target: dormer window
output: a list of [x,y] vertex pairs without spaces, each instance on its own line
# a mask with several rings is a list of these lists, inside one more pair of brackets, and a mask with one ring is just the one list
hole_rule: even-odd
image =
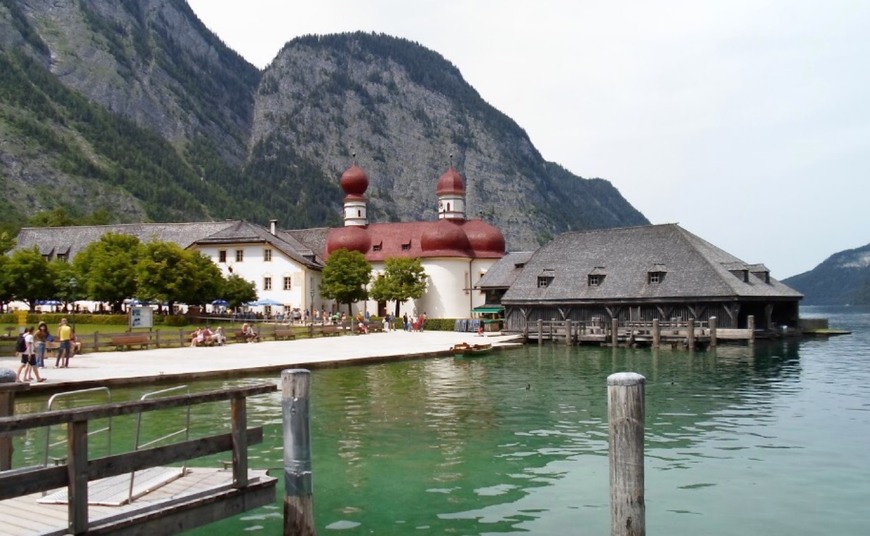
[[661,283],[664,274],[660,272],[648,272],[648,284],[657,284]]
[[401,246],[402,251],[410,251],[411,247],[411,242],[407,242],[409,243],[403,243]]
[[554,278],[553,276],[538,276],[537,281],[537,287],[540,288],[547,288],[552,282]]
[[603,282],[606,275],[606,271],[604,267],[600,266],[596,266],[587,276],[587,285],[591,287],[592,286],[600,286]]
[[372,249],[373,252],[377,252],[382,251],[382,243],[377,243],[379,244],[373,244]]

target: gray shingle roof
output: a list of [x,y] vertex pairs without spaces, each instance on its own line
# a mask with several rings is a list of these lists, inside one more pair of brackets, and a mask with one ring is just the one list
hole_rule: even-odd
[[146,223],[66,227],[22,228],[16,239],[16,249],[30,248],[37,246],[43,255],[67,253],[69,260],[73,258],[90,243],[97,241],[105,234],[110,232],[135,236],[144,243],[155,239],[161,241],[174,243],[184,248],[188,247],[200,238],[216,233],[239,222],[237,221],[224,221],[220,222],[160,223]]
[[[503,303],[621,300],[652,300],[706,298],[714,299],[733,298],[780,298],[799,299],[801,294],[772,278],[765,282],[766,268],[761,264],[748,264],[674,224],[564,233],[540,249],[527,261],[525,268],[502,299]],[[652,271],[665,273],[660,283],[648,283],[648,274]],[[538,288],[538,277],[545,273],[553,277],[547,286]],[[589,275],[597,274],[601,285],[589,285]],[[745,282],[742,276],[743,269],[754,275]]]
[[280,232],[273,235],[264,227],[243,221],[230,220],[219,222],[154,223],[38,228],[23,228],[17,238],[16,249],[28,248],[37,246],[43,255],[55,255],[67,253],[69,259],[73,259],[76,254],[93,242],[97,241],[105,234],[110,232],[135,236],[145,243],[155,239],[176,244],[183,248],[188,248],[195,244],[206,245],[256,243],[269,244],[289,257],[306,266],[317,269],[322,267],[311,250],[290,235]]
[[486,272],[477,283],[476,288],[507,289],[512,285],[521,272],[526,263],[534,252],[510,252],[500,259],[492,266]]

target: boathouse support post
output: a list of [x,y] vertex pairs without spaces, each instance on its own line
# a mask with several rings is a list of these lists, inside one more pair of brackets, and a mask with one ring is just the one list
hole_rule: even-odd
[[611,517],[611,536],[645,536],[644,459],[645,378],[640,374],[629,372],[611,374],[607,379],[609,435],[609,458]]
[[718,320],[716,316],[712,316],[709,318],[710,340],[710,347],[717,347],[717,327]]
[[754,315],[749,315],[747,318],[747,327],[749,331],[749,337],[748,339],[750,344],[754,344],[755,340],[755,319]]
[[655,348],[659,348],[661,340],[661,333],[659,319],[655,318],[657,319],[653,319],[652,326],[652,338],[653,336],[652,347]]
[[565,341],[566,345],[572,345],[572,331],[573,327],[571,319],[566,319],[565,324],[566,330],[566,334]]
[[538,319],[537,321],[538,341],[539,347],[542,343],[543,339],[543,319]]
[[613,317],[611,324],[611,342],[613,347],[618,347],[618,336],[619,322],[617,317]]
[[689,350],[695,350],[695,319],[689,317],[687,327],[687,345]]
[[303,369],[291,369],[282,371],[282,402],[283,420],[285,495],[284,504],[284,536],[315,536],[316,532],[313,516],[313,493],[310,438],[309,394],[310,371]]

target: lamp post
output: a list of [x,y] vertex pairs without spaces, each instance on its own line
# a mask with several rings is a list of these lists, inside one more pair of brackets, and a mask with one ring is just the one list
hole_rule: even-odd
[[72,303],[71,306],[72,329],[75,333],[75,309],[76,293],[78,282],[75,277],[71,277],[69,281],[70,297]]
[[309,283],[310,307],[309,322],[310,320],[310,336],[313,336],[314,314],[314,301],[315,291],[314,286],[313,277],[310,277]]

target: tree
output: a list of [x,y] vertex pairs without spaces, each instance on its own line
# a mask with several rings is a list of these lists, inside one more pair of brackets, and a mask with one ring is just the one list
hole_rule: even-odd
[[137,265],[144,248],[137,237],[121,234],[107,233],[97,241],[90,244],[77,255],[73,261],[74,269],[83,279],[77,287],[82,290],[82,296],[92,300],[110,302],[114,311],[120,311],[124,300],[135,296],[137,291]]
[[395,317],[400,316],[400,304],[410,299],[419,299],[425,293],[427,286],[427,276],[420,260],[413,258],[386,258],[384,273],[379,275],[374,281],[370,293],[372,298],[377,301],[395,301]]
[[208,257],[196,251],[184,250],[184,266],[190,271],[191,283],[185,287],[179,297],[179,301],[191,305],[204,305],[220,297],[225,283],[221,272],[217,265]]
[[37,301],[51,298],[55,294],[56,286],[47,260],[39,252],[35,246],[31,249],[23,249],[15,251],[5,263],[4,284],[13,298],[28,303],[30,311],[34,311]]
[[137,266],[137,273],[139,285],[136,296],[142,300],[168,303],[170,312],[176,302],[182,302],[194,295],[198,284],[195,280],[195,271],[189,254],[175,243],[152,241],[144,246],[142,255]]
[[351,303],[366,299],[368,294],[366,287],[370,282],[372,268],[361,252],[342,249],[331,253],[322,271],[322,280],[320,286],[320,296],[348,304],[348,316],[352,315]]
[[236,309],[246,302],[255,301],[257,298],[257,294],[255,284],[246,280],[238,275],[234,274],[225,279],[223,286],[223,290],[220,297],[224,299],[228,302],[231,309]]

